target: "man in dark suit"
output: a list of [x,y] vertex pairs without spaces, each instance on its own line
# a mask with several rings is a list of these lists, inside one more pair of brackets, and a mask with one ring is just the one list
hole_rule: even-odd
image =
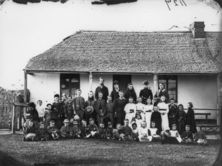
[[102,92],[103,96],[103,98],[106,102],[107,100],[107,98],[109,94],[108,88],[104,85],[104,80],[101,76],[99,79],[99,86],[96,88],[95,93],[95,97],[97,101],[98,99],[98,93],[101,92]]

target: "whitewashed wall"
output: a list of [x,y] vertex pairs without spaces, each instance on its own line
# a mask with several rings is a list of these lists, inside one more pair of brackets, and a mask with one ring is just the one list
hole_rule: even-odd
[[[216,109],[217,107],[217,85],[216,76],[204,75],[195,75],[191,76],[186,75],[188,76],[178,76],[178,102],[182,104],[186,107],[187,107],[187,103],[191,101],[194,105],[194,107],[199,108],[209,108]],[[211,114],[210,118],[216,118],[216,112],[210,111],[200,111],[203,112],[211,112]],[[203,118],[203,116],[199,116],[198,118]]]
[[33,75],[28,75],[28,89],[30,90],[31,96],[31,101],[35,102],[35,104],[37,100],[42,100],[44,105],[45,105],[48,103],[54,102],[53,101],[53,97],[56,93],[60,94],[60,75],[55,73],[36,73]]

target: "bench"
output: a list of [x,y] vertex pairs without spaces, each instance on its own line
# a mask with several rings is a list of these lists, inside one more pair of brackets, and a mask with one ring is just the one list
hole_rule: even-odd
[[212,114],[208,112],[206,113],[195,113],[195,115],[205,115],[205,118],[207,124],[208,122],[208,116],[210,116]]

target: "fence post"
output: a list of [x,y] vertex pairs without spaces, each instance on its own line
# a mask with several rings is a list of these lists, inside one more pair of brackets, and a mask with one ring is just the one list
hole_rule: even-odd
[[16,133],[15,132],[15,128],[14,126],[15,120],[15,106],[13,102],[12,116],[12,127],[11,125],[12,129],[12,134]]

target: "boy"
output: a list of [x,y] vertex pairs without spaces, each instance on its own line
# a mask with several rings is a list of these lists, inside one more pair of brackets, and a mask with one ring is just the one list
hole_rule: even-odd
[[113,129],[113,139],[120,140],[121,140],[121,139],[120,135],[122,131],[121,132],[122,128],[122,125],[119,123],[116,124],[116,129]]
[[23,141],[35,141],[37,140],[37,136],[38,128],[36,124],[31,120],[27,120],[24,124],[23,129],[24,136]]
[[127,102],[126,101],[123,95],[123,91],[120,90],[119,93],[119,98],[114,101],[114,126],[116,126],[119,122],[122,126],[123,125],[125,117],[125,115],[124,108]]
[[129,97],[129,101],[128,102],[125,106],[124,110],[126,115],[125,114],[125,119],[128,119],[131,124],[132,119],[135,117],[136,111],[136,104],[134,104],[133,99],[133,97]]
[[81,138],[85,138],[86,137],[87,129],[88,131],[87,126],[87,121],[86,120],[82,120],[81,123],[81,125],[79,127],[81,132],[81,136],[80,134]]
[[73,107],[72,98],[70,97],[69,96],[66,102],[64,102],[64,110],[65,118],[69,119],[69,121],[72,117],[73,119],[73,111],[74,113]]
[[98,92],[98,99],[95,101],[94,106],[95,111],[97,115],[97,124],[103,123],[104,119],[106,115],[106,110],[107,112],[106,107],[106,102],[103,98],[103,94],[102,92]]
[[153,109],[153,111],[151,115],[151,121],[155,123],[155,127],[159,130],[160,133],[162,130],[161,124],[162,124],[161,114],[160,114],[158,106],[154,106]]
[[74,115],[75,115],[77,114],[80,118],[81,121],[83,118],[84,113],[85,109],[85,101],[83,97],[81,97],[81,89],[77,89],[76,94],[76,98],[74,98],[73,103]]
[[179,120],[178,108],[177,104],[175,102],[174,98],[172,98],[170,99],[169,110],[168,116],[169,122],[169,126],[171,130],[172,128],[172,124],[176,124],[178,127],[178,118]]
[[139,129],[138,135],[139,133],[138,137],[140,142],[150,142],[152,138],[152,137],[148,135],[148,130],[147,126],[146,121],[144,121],[141,123],[141,127]]
[[107,113],[106,117],[107,121],[108,124],[108,121],[112,121],[111,122],[113,126],[113,117],[114,107],[114,103],[112,101],[112,97],[110,96],[108,96],[106,107]]
[[165,131],[170,129],[169,126],[169,121],[168,117],[169,107],[167,103],[166,102],[166,98],[163,94],[160,99],[161,100],[158,104],[160,114],[161,112],[162,126],[162,130]]
[[177,132],[177,128],[176,124],[172,124],[172,130],[163,131],[162,134],[162,144],[165,143],[174,143],[178,144],[176,143],[181,143],[182,141],[181,137],[180,136],[178,130]]
[[113,129],[112,122],[110,121],[108,121],[106,131],[106,139],[113,139]]
[[148,130],[148,135],[152,137],[151,141],[154,142],[159,141],[161,139],[160,134],[160,132],[156,126],[156,123],[155,122],[151,122],[151,126]]
[[55,121],[54,120],[50,120],[49,125],[47,128],[47,130],[49,134],[49,139],[56,140],[58,140],[60,136],[59,135],[59,131],[55,124]]
[[81,128],[80,130],[78,121],[74,120],[73,119],[73,123],[72,130],[73,138],[80,138],[81,136]]
[[193,135],[191,131],[190,130],[190,125],[186,125],[185,127],[185,131],[183,132],[181,136],[182,138],[182,142],[187,143],[192,143],[193,141]]
[[90,118],[89,121],[88,130],[88,134],[87,132],[86,138],[96,138],[98,135],[98,128],[96,124],[95,125],[95,120],[92,118]]
[[126,140],[127,141],[132,140],[132,130],[129,125],[129,120],[127,119],[124,120],[124,125],[121,130],[121,135],[120,135],[122,139],[122,140]]
[[63,120],[64,120],[64,112],[62,102],[61,104],[59,100],[59,96],[60,95],[56,94],[54,96],[54,103],[52,105],[51,120],[52,118],[55,122],[57,127],[60,128],[61,128]]
[[51,119],[52,105],[48,103],[45,109],[44,118],[45,125],[48,126]]
[[194,137],[194,141],[198,144],[202,145],[206,145],[207,143],[207,139],[205,134],[199,126],[196,127],[197,131],[197,132]]
[[40,124],[37,135],[38,139],[38,140],[43,141],[48,141],[49,139],[49,135],[45,126],[43,122],[40,122]]
[[73,137],[73,133],[72,129],[69,125],[69,120],[67,119],[64,120],[64,125],[61,127],[60,132],[61,137],[64,139],[72,138]]
[[36,109],[38,113],[39,117],[39,119],[42,123],[43,120],[45,109],[43,105],[42,104],[42,100],[38,100],[37,102]]
[[98,137],[102,139],[106,139],[106,131],[104,123],[100,123],[99,126]]
[[137,141],[139,140],[138,135],[139,134],[138,131],[137,125],[134,121],[132,124],[132,140]]

